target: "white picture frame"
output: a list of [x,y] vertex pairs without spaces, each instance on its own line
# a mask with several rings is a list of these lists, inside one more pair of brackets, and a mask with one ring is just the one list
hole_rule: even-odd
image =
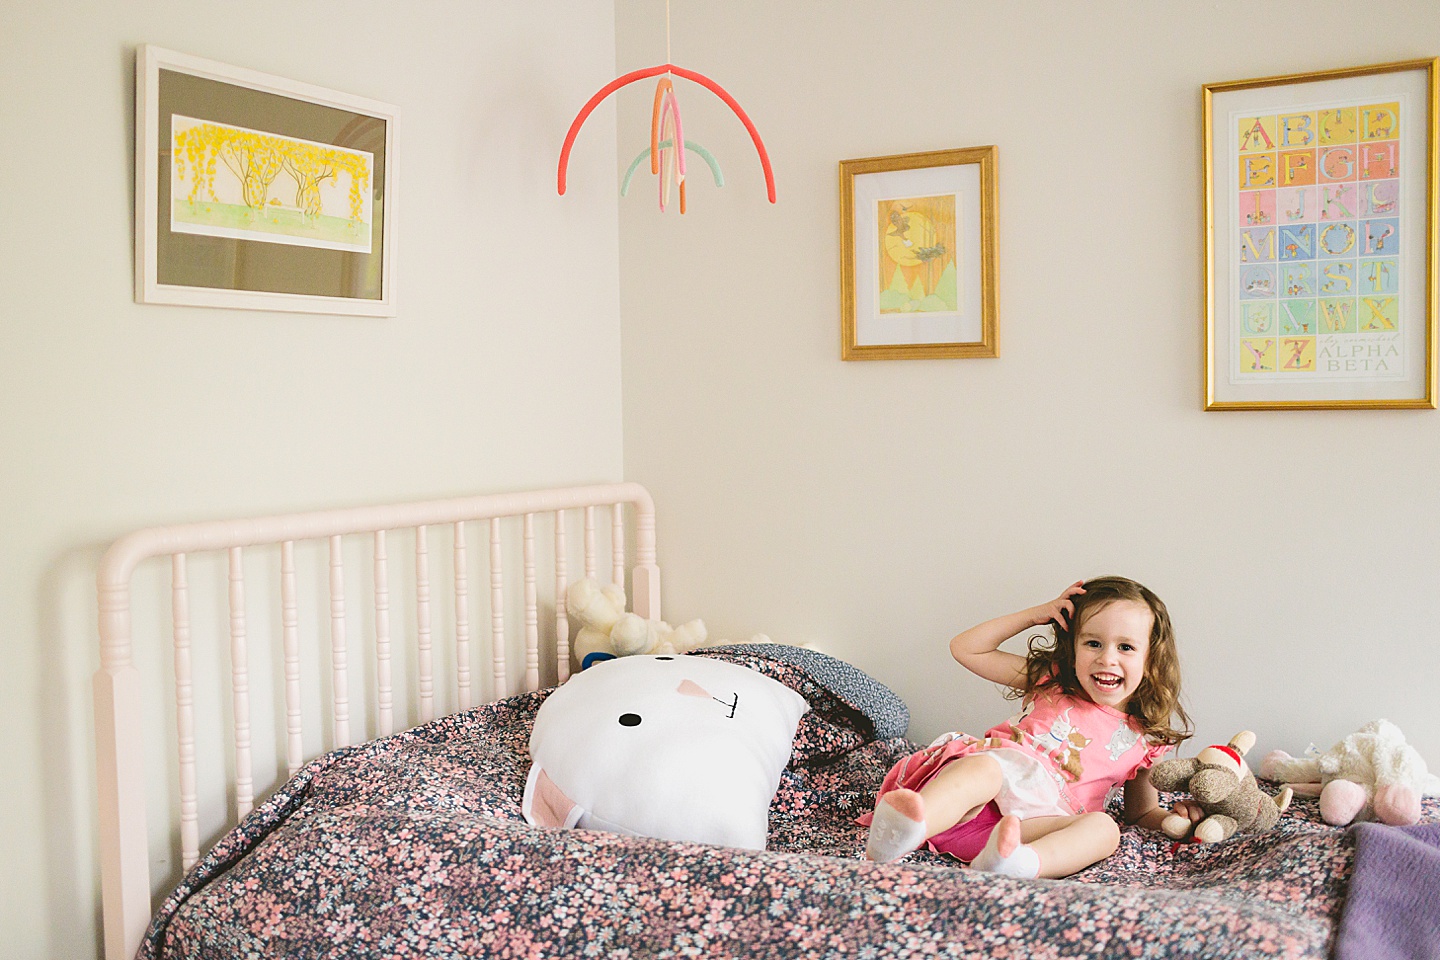
[[137,50],[135,296],[140,303],[379,317],[396,316],[393,280],[396,171],[394,143],[399,112],[393,105],[145,44]]

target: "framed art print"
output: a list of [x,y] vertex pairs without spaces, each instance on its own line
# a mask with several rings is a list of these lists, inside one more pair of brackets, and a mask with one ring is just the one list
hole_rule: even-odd
[[1206,192],[1206,409],[1435,408],[1437,59],[1425,60],[1207,85],[1203,88]]
[[840,195],[842,360],[983,357],[998,357],[998,328],[996,308],[995,146],[980,147],[845,161],[840,162]]
[[136,132],[136,300],[140,302],[372,316],[395,316],[392,286],[395,107],[382,103],[147,45],[137,55]]

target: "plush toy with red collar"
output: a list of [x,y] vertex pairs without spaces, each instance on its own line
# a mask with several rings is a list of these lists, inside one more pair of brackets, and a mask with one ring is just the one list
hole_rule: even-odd
[[[1175,758],[1157,762],[1151,770],[1150,780],[1157,789],[1165,791],[1188,791],[1208,815],[1194,826],[1193,837],[1198,842],[1217,842],[1242,831],[1259,832],[1271,828],[1290,803],[1292,792],[1287,786],[1276,798],[1261,791],[1244,758],[1256,741],[1255,733],[1243,730],[1226,745],[1208,745],[1192,758]],[[1161,829],[1175,840],[1185,839],[1192,829],[1190,819],[1173,813],[1162,822]]]

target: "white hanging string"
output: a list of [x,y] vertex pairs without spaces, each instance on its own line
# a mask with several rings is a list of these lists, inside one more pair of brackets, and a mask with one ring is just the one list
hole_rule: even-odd
[[666,64],[672,63],[671,52],[670,7],[670,0],[666,0]]

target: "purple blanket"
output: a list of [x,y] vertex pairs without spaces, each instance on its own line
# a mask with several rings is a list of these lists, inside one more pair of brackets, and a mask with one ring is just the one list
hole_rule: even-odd
[[1364,822],[1353,828],[1356,844],[1354,871],[1336,945],[1336,960],[1419,960],[1423,958],[1440,958],[1440,823],[1423,823],[1408,827],[1393,827]]
[[[1115,855],[1066,881],[1018,880],[967,871],[941,855],[921,852],[887,866],[863,861],[865,831],[855,824],[891,763],[913,747],[864,704],[864,684],[839,685],[804,663],[757,651],[714,653],[752,667],[796,688],[812,705],[797,736],[795,755],[770,810],[769,850],[760,852],[528,826],[520,815],[531,721],[549,691],[522,695],[314,760],[201,859],[160,907],[139,953],[140,960],[374,960],[463,958],[747,958],[1059,958],[1064,957],[1329,958],[1352,867],[1354,844],[1348,832],[1322,823],[1315,800],[1297,802],[1272,831],[1211,845],[1176,845],[1160,834],[1127,827]],[[1436,821],[1440,803],[1426,801],[1426,821]]]

